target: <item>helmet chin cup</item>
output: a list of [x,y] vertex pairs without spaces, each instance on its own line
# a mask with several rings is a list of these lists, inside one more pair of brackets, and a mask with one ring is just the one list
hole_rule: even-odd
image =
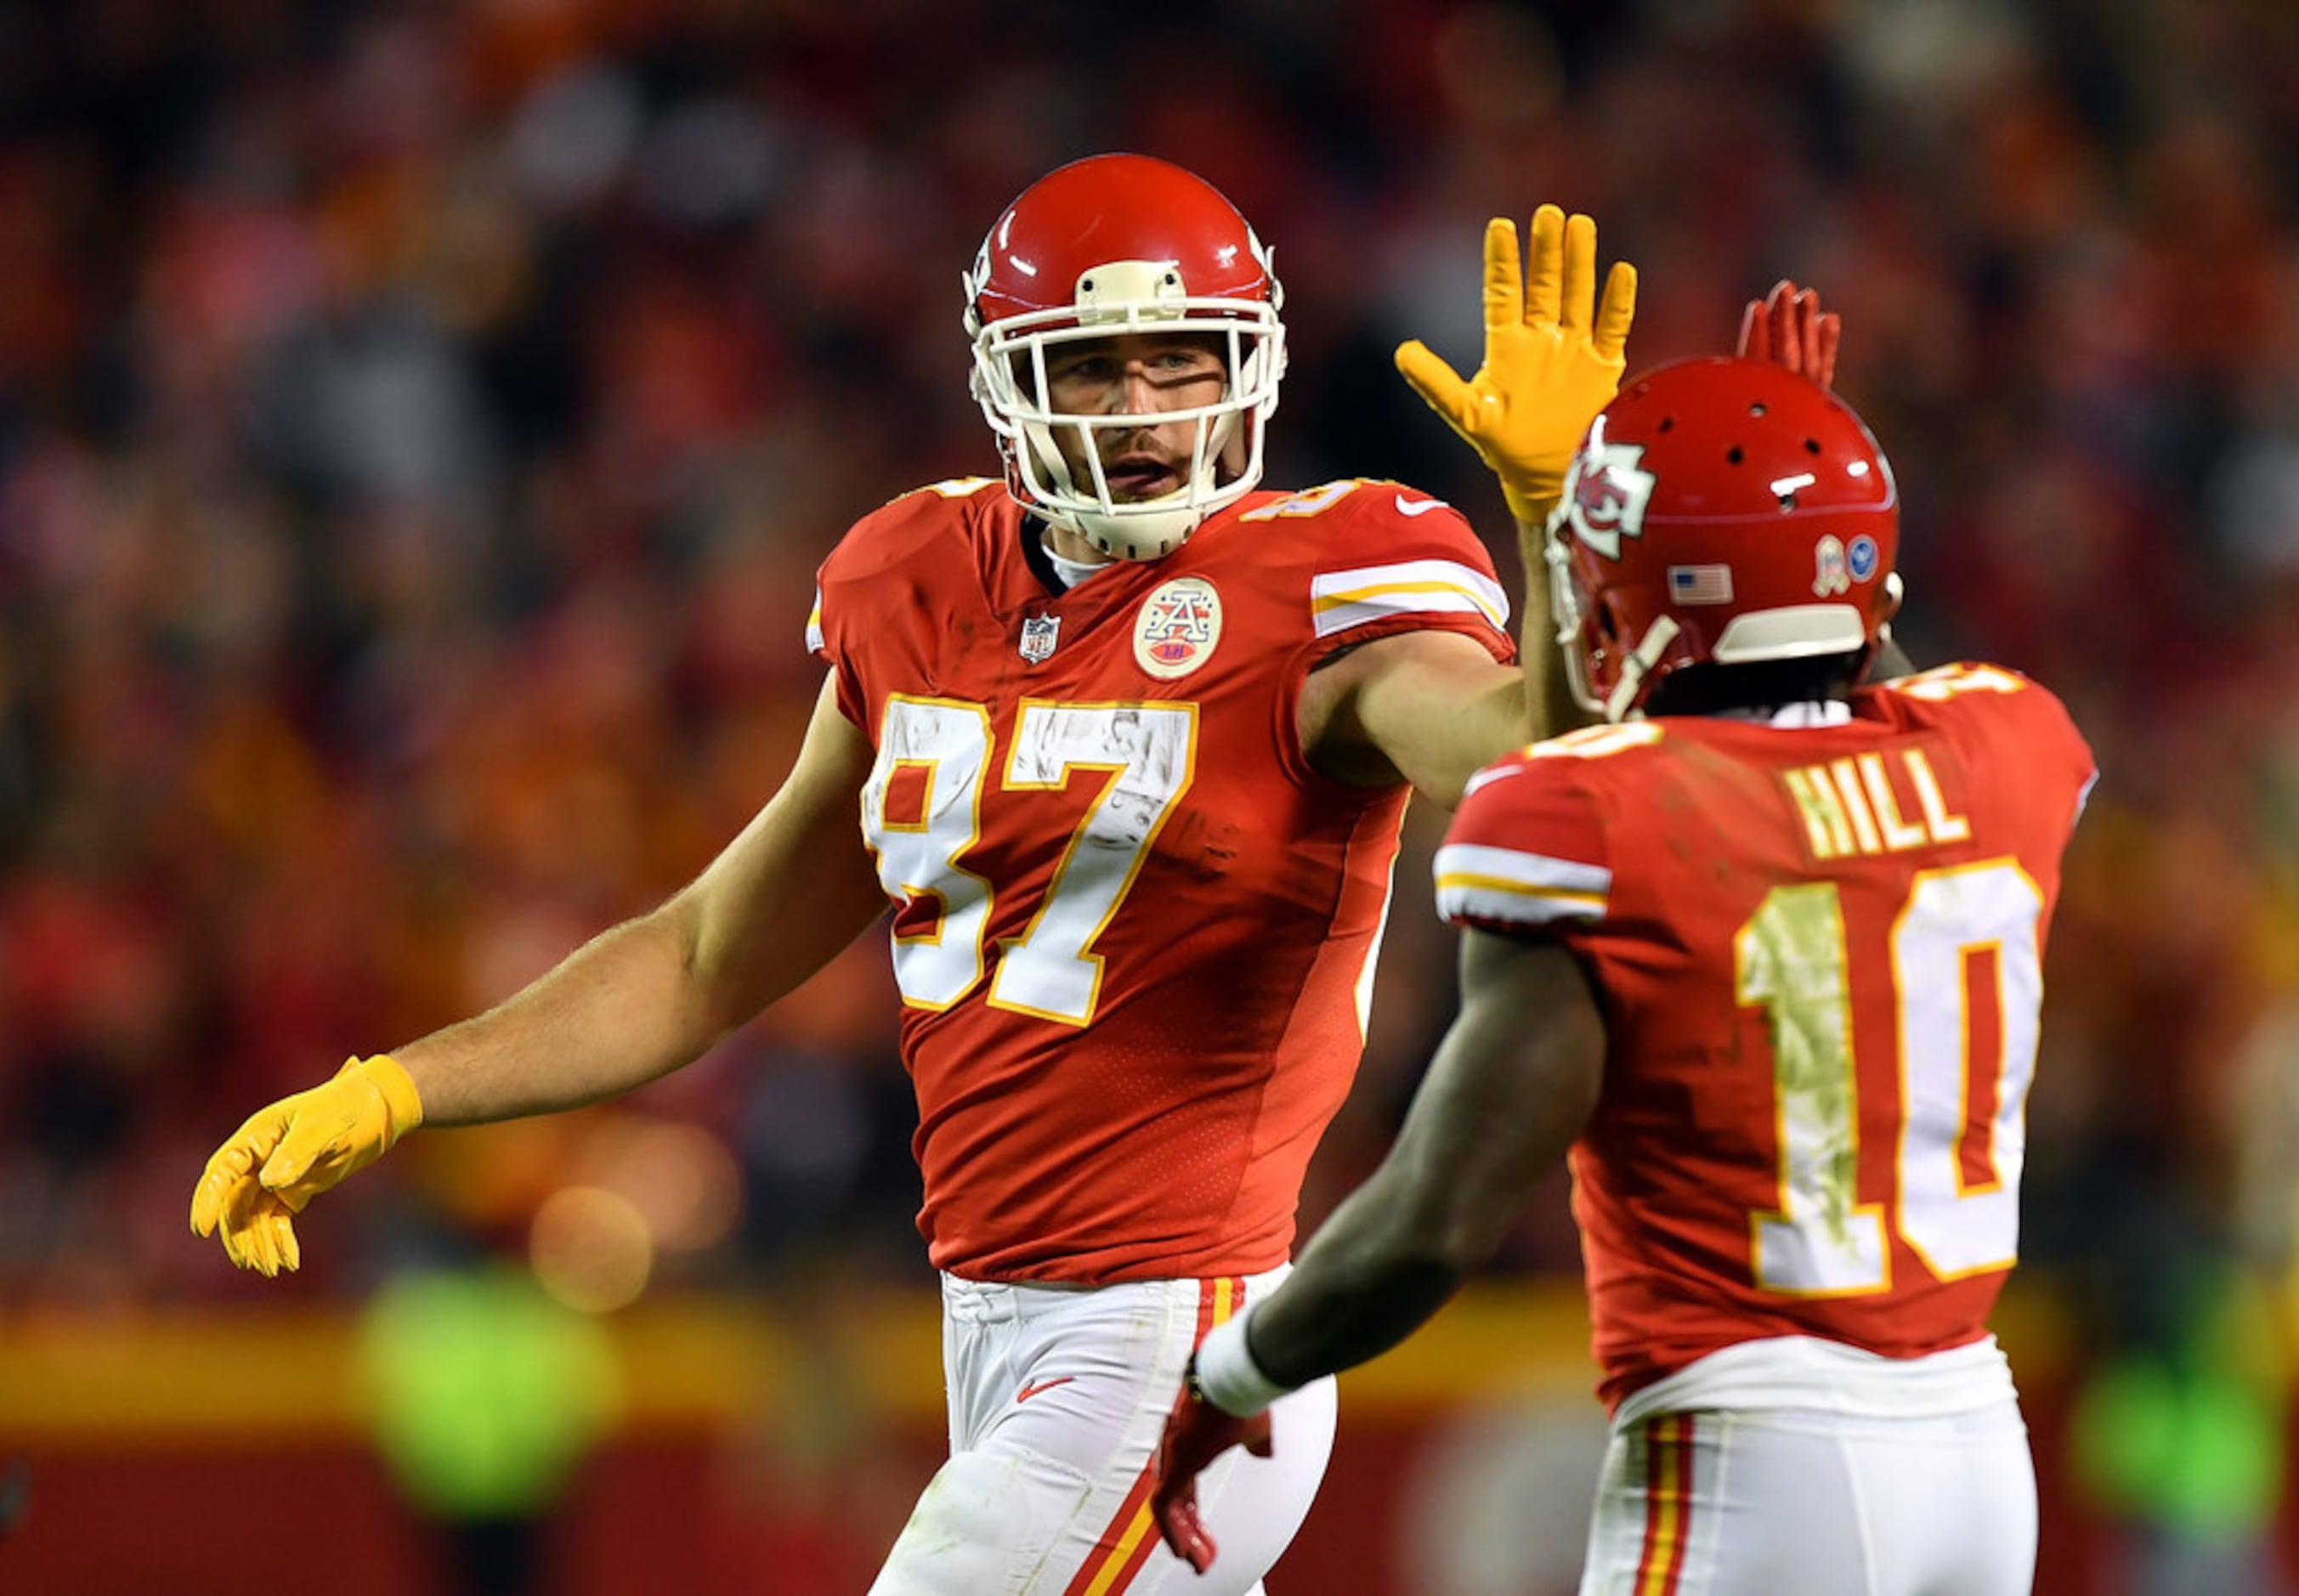
[[[1052,524],[1074,532],[1108,557],[1121,561],[1151,561],[1174,552],[1213,512],[1233,502],[1254,486],[1251,475],[1219,481],[1221,457],[1243,422],[1234,411],[1214,414],[1209,409],[1180,413],[1194,419],[1194,439],[1183,487],[1150,499],[1130,501],[1117,499],[1103,472],[1095,432],[1139,426],[1146,418],[1128,415],[1024,420],[1017,428],[1021,445],[1009,455],[1016,496]],[[1091,480],[1081,483],[1056,442],[1056,428],[1064,426],[1080,435],[1078,451],[1090,470]],[[1164,426],[1168,417],[1148,418]]]
[[1154,508],[1183,495],[1174,495],[1132,507],[1123,519],[1091,511],[1075,512],[1075,531],[1099,551],[1116,561],[1148,561],[1159,558],[1181,545],[1202,520],[1206,512],[1183,504],[1168,508]]

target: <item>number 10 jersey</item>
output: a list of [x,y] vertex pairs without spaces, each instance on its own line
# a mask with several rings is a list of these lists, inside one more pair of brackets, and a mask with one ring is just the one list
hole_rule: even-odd
[[925,1184],[919,1222],[935,1267],[971,1279],[1079,1283],[1260,1274],[1287,1259],[1305,1166],[1356,1069],[1407,789],[1342,786],[1307,766],[1295,728],[1300,686],[1316,661],[1337,650],[1408,629],[1458,629],[1509,660],[1506,601],[1484,550],[1456,511],[1392,484],[1349,480],[1295,496],[1260,491],[1213,516],[1172,556],[1113,565],[1060,592],[1019,508],[996,483],[967,479],[907,495],[857,525],[825,563],[809,643],[834,670],[839,704],[876,749],[859,819],[889,897],[904,1058],[921,1110],[914,1147]]
[[1977,1342],[2016,1249],[2026,1099],[2036,1060],[2043,952],[2064,848],[2094,773],[2091,754],[2058,701],[2041,686],[1992,665],[1955,665],[1855,694],[1850,705],[1797,706],[1777,722],[1670,717],[1575,732],[1489,767],[1475,777],[1435,861],[1440,911],[1465,927],[1558,936],[1581,958],[1601,998],[1608,1041],[1600,1103],[1570,1156],[1597,1353],[1608,1406],[1722,1348],[1774,1337],[1811,1336],[1902,1360]]

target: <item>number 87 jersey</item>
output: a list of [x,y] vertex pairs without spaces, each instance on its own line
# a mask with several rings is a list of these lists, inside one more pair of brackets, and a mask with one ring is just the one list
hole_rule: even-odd
[[2064,847],[2095,773],[2090,752],[2057,700],[2039,686],[1991,665],[1955,665],[1858,692],[1847,704],[1797,706],[1772,719],[1667,717],[1574,732],[1487,768],[1474,778],[1435,861],[1440,911],[1456,923],[1505,934],[1556,935],[1582,959],[1606,1016],[1606,1076],[1598,1109],[1570,1155],[1603,1396],[1609,1407],[1716,1351],[1774,1337],[1813,1337],[1901,1360],[1977,1342],[2016,1250],[2025,1105],[2037,1054],[2043,952]]
[[1354,1076],[1407,789],[1340,785],[1307,764],[1295,725],[1302,681],[1326,654],[1406,629],[1461,630],[1507,661],[1506,603],[1481,544],[1456,511],[1391,483],[1345,481],[1293,496],[1258,491],[1211,515],[1176,552],[1153,561],[1116,561],[1063,591],[1020,509],[998,483],[967,479],[907,495],[859,523],[824,564],[811,646],[834,669],[840,708],[876,744],[859,820],[889,898],[904,1060],[920,1104],[921,1228],[935,1267],[972,1279],[1085,1283],[1256,1275],[1285,1262],[1306,1162]]

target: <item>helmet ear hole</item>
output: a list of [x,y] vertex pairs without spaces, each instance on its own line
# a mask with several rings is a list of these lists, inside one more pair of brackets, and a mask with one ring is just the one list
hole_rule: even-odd
[[1598,603],[1592,608],[1592,617],[1597,633],[1601,641],[1609,645],[1617,643],[1621,636],[1621,623],[1614,610],[1611,594],[1600,595]]

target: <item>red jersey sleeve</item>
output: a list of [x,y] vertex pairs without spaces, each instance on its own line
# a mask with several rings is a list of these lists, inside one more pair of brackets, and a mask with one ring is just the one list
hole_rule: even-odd
[[1503,663],[1515,660],[1509,603],[1489,553],[1463,516],[1448,504],[1392,482],[1351,479],[1249,511],[1241,520],[1312,518],[1317,542],[1308,594],[1317,653],[1406,631],[1433,629],[1458,631],[1475,638]]
[[940,482],[901,495],[853,524],[818,569],[814,600],[806,626],[806,648],[834,672],[840,709],[853,724],[867,728],[876,724],[860,659],[874,640],[882,646],[890,634],[908,634],[933,625],[939,610],[919,574],[937,561],[969,570],[974,561],[961,526],[967,504],[984,491],[1003,488],[996,479],[968,478]]
[[1595,727],[1532,746],[1487,767],[1473,777],[1433,861],[1439,912],[1452,924],[1513,935],[1553,935],[1585,929],[1606,920],[1611,910],[1614,862],[1600,803],[1583,777],[1587,752],[1621,752],[1658,740],[1658,727],[1639,726]]

